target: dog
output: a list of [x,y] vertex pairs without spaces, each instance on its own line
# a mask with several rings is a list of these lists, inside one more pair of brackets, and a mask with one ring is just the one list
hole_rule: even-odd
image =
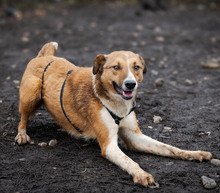
[[139,128],[134,110],[136,104],[135,99],[137,92],[137,88],[143,79],[143,75],[147,70],[146,65],[142,57],[138,54],[128,51],[116,51],[106,55],[97,55],[94,61],[93,67],[78,67],[63,58],[55,57],[55,53],[58,47],[57,42],[51,42],[44,45],[36,57],[29,62],[22,78],[19,93],[20,97],[19,104],[19,111],[21,118],[18,128],[18,133],[15,140],[18,144],[24,144],[31,141],[30,137],[26,134],[28,118],[43,104],[58,124],[69,133],[78,138],[83,138],[87,139],[92,138],[97,140],[100,146],[102,156],[118,166],[130,174],[133,178],[133,182],[147,187],[148,186],[154,185],[154,179],[152,175],[144,171],[140,166],[121,151],[118,145],[118,137],[122,139],[128,149],[164,156],[189,160],[210,160],[212,156],[210,152],[200,151],[186,151],[157,141],[143,134]]

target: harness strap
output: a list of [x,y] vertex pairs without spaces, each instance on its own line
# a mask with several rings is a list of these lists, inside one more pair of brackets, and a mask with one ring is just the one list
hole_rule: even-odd
[[105,107],[108,111],[114,120],[117,125],[119,125],[121,120],[125,118],[127,116],[133,111],[134,111],[134,110],[136,107],[136,101],[135,101],[132,108],[130,110],[128,114],[124,117],[120,117],[118,116],[105,106]]
[[41,93],[41,99],[42,97],[42,92],[44,81],[44,75],[49,66],[55,61],[52,61],[48,63],[43,72],[42,76],[42,80]]
[[80,133],[82,133],[82,132],[79,128],[74,125],[68,117],[64,109],[63,105],[63,101],[62,98],[63,100],[63,95],[64,89],[67,79],[69,75],[74,70],[69,70],[67,73],[66,77],[63,83],[60,94],[60,102],[61,108],[66,118],[73,127]]

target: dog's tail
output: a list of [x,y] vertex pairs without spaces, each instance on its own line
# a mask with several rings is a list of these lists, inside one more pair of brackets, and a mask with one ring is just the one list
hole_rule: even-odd
[[58,43],[56,42],[50,42],[48,43],[47,43],[42,47],[37,56],[37,57],[50,56],[54,56],[56,51],[58,48]]

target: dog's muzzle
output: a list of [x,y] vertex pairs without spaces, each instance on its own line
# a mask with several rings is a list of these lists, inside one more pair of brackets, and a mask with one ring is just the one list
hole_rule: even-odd
[[113,82],[114,89],[116,90],[116,91],[123,99],[128,100],[132,99],[133,97],[133,92],[135,89],[137,84],[136,81],[130,80],[128,80],[124,82],[122,86],[120,86],[115,82]]

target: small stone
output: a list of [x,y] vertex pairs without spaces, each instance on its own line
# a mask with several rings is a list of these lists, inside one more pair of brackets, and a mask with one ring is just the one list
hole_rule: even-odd
[[6,78],[7,81],[11,80],[11,78],[12,77],[8,76]]
[[145,41],[141,41],[140,44],[142,46],[144,46],[148,43]]
[[40,142],[42,143],[38,143],[38,146],[44,147],[48,145],[47,144],[46,142]]
[[152,126],[148,126],[149,129],[153,129],[153,127]]
[[161,28],[159,27],[155,27],[154,30],[155,33],[160,33],[161,32]]
[[23,158],[20,158],[19,161],[25,161],[27,159]]
[[16,68],[16,64],[14,64],[12,65],[11,66],[12,69]]
[[216,43],[217,41],[215,37],[211,37],[210,40],[212,43]]
[[2,102],[4,101],[0,100],[0,104],[2,104]]
[[210,162],[215,165],[218,166],[220,166],[220,160],[218,159],[211,159],[211,161]]
[[114,27],[112,26],[108,26],[107,29],[109,31],[113,31],[114,29]]
[[193,83],[191,80],[187,79],[185,81],[188,85],[192,85]]
[[156,124],[160,123],[162,120],[163,119],[159,116],[154,116],[153,118],[153,122]]
[[206,62],[202,62],[202,67],[205,68],[211,68],[212,69],[219,68],[219,64],[217,60],[213,59],[207,61]]
[[205,176],[203,176],[201,177],[203,185],[206,189],[214,189],[217,185],[214,179],[209,178]]
[[3,132],[3,134],[2,134],[4,137],[7,136],[7,132]]
[[158,71],[154,70],[151,70],[151,73],[156,76],[157,74],[158,76]]
[[20,81],[18,80],[13,80],[13,83],[16,84],[20,84]]
[[157,42],[164,42],[165,40],[166,39],[162,36],[157,36],[156,39]]
[[179,72],[176,70],[172,72],[173,75],[177,75]]
[[135,39],[136,38],[140,36],[139,35],[137,32],[133,32],[132,35]]
[[53,139],[49,141],[49,146],[53,146],[57,145],[58,141],[55,139]]
[[157,86],[163,86],[164,82],[165,81],[161,78],[159,78],[155,80],[156,87]]
[[35,143],[32,139],[29,143],[32,145],[36,144]]
[[90,27],[93,28],[95,28],[97,25],[98,24],[94,21],[90,23]]
[[25,36],[24,35],[21,39],[22,42],[26,42],[25,43],[30,41],[30,38]]
[[164,130],[167,131],[172,131],[172,128],[170,127],[164,127]]
[[157,61],[156,60],[156,58],[152,57],[149,59],[153,62]]
[[142,31],[144,29],[143,25],[139,24],[136,26],[136,28],[137,30]]
[[135,47],[139,45],[138,44],[137,42],[132,42],[131,45]]
[[176,86],[177,85],[176,81],[170,81],[170,83],[172,86]]

